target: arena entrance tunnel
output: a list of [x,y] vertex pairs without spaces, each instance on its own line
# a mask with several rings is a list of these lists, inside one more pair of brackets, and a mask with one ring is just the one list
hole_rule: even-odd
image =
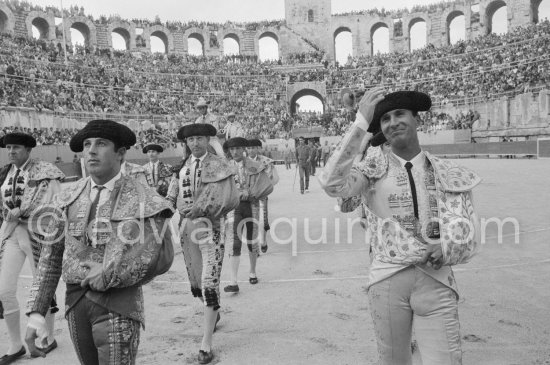
[[297,110],[297,102],[301,97],[308,96],[312,96],[320,100],[322,105],[322,111],[324,114],[325,110],[325,100],[323,96],[317,91],[312,89],[302,89],[294,94],[291,99],[290,102],[290,111],[291,115],[295,115]]

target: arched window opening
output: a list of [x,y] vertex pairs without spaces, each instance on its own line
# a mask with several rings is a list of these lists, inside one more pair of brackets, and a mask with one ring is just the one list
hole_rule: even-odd
[[259,57],[260,61],[273,61],[279,59],[279,44],[277,39],[275,35],[269,34],[265,34],[260,37],[259,42]]
[[496,10],[491,19],[491,33],[498,34],[506,34],[508,29],[507,12],[507,6],[503,6]]
[[203,42],[202,37],[196,36],[197,35],[192,35],[188,37],[188,53],[189,55],[198,56],[203,56],[204,54],[204,46]]
[[448,28],[449,40],[449,44],[453,45],[457,43],[466,39],[465,19],[465,15],[458,15],[453,18],[449,23]]
[[70,31],[71,43],[75,46],[80,46],[84,47],[86,44],[86,39],[84,35],[77,29],[71,27]]
[[167,47],[164,40],[158,36],[154,35],[151,35],[150,40],[150,44],[151,52],[154,53],[167,53]]
[[533,10],[534,18],[532,22],[537,23],[545,21],[550,21],[550,0],[536,0],[534,1],[533,2]]
[[323,103],[321,99],[313,95],[306,95],[301,97],[296,100],[296,113],[305,116],[321,115],[324,111]]
[[223,41],[223,45],[224,55],[227,56],[236,55],[240,54],[240,49],[238,41],[232,37],[228,36],[230,37],[225,37]]
[[341,65],[347,64],[349,60],[353,57],[353,49],[352,32],[348,29],[343,29],[338,31],[337,30],[334,40],[336,61]]
[[372,34],[372,55],[380,54],[389,53],[389,28],[386,26],[379,26]]
[[426,22],[422,20],[423,21],[418,21],[413,24],[410,28],[409,35],[410,33],[410,50],[411,52],[415,50],[424,48],[427,44],[427,27]]
[[112,40],[112,46],[114,50],[123,51],[127,50],[128,48],[127,43],[124,37],[120,34],[116,32],[112,32],[111,34]]

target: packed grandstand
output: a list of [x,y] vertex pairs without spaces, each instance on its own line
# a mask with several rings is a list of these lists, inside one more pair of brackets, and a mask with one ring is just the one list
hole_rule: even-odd
[[[550,22],[546,21],[515,28],[506,34],[490,34],[442,47],[428,46],[411,52],[397,52],[349,58],[347,63],[328,62],[322,51],[293,54],[277,62],[260,62],[257,57],[234,56],[212,57],[183,55],[104,50],[78,46],[67,48],[67,63],[61,45],[40,39],[16,37],[7,33],[0,36],[0,108],[28,108],[38,111],[44,111],[85,121],[100,115],[117,116],[116,120],[150,120],[150,128],[140,133],[141,144],[157,141],[167,144],[175,143],[174,132],[180,123],[195,120],[197,116],[194,104],[200,96],[209,99],[212,113],[222,117],[234,112],[250,135],[265,138],[289,138],[294,127],[321,126],[327,136],[341,135],[353,116],[341,103],[339,96],[343,88],[359,89],[382,85],[389,90],[406,89],[425,91],[432,95],[435,106],[456,105],[466,106],[480,100],[490,101],[544,88],[550,83],[549,65],[550,61]],[[287,86],[297,82],[320,82],[325,84],[327,92],[324,113],[297,113],[293,115],[286,94]],[[423,130],[430,133],[446,129],[469,129],[480,116],[476,111],[470,110],[453,115],[435,111],[423,114]],[[45,128],[38,126],[25,129],[35,135],[40,145],[65,144],[77,128]],[[1,135],[19,127],[4,124]],[[182,28],[191,25],[182,23],[169,25]],[[17,2],[10,2],[11,6],[24,6]],[[84,12],[77,8],[70,11]]]

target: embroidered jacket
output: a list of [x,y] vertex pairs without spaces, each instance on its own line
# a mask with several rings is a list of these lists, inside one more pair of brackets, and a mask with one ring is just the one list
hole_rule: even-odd
[[145,169],[141,166],[137,164],[130,163],[126,161],[122,164],[121,169],[122,173],[135,179],[142,184],[143,184],[148,187],[148,182],[146,177],[146,173]]
[[[415,184],[419,188],[419,219],[414,216],[409,182],[406,171],[397,158],[389,149],[369,148],[366,158],[357,164],[353,163],[366,133],[362,128],[354,125],[345,136],[340,146],[336,149],[319,178],[321,185],[329,196],[346,198],[361,195],[366,218],[367,240],[373,252],[369,278],[369,286],[390,276],[412,264],[416,264],[421,270],[457,292],[456,284],[450,265],[465,262],[474,255],[478,247],[478,242],[476,238],[477,218],[473,209],[471,190],[480,182],[480,178],[474,173],[449,161],[442,160],[424,152],[426,160],[424,173],[425,181]],[[445,265],[439,271],[427,266],[418,264],[425,249],[424,236],[441,243]]]
[[279,182],[279,177],[275,167],[272,159],[267,157],[263,155],[257,154],[256,157],[255,161],[259,162],[265,165],[265,170],[268,175],[270,179],[272,184],[275,185]]
[[173,176],[169,186],[166,198],[176,208],[182,213],[191,208],[191,213],[189,218],[193,219],[201,217],[210,219],[215,230],[220,227],[220,220],[225,214],[234,209],[239,203],[239,194],[233,177],[236,173],[235,169],[230,164],[225,158],[209,153],[204,158],[197,174],[199,179],[196,190],[192,187],[190,175],[191,167],[193,163],[193,158],[189,158]]
[[[148,163],[143,166],[146,175],[146,179],[149,186],[154,188],[161,196],[166,196],[171,179],[173,175],[172,166],[168,164],[163,163],[162,161],[158,161],[157,168],[157,172],[153,171],[153,167],[151,163]],[[157,181],[155,183],[154,178],[156,177]]]
[[[21,197],[15,205],[19,206],[21,214],[18,219],[4,219],[4,217],[9,218],[8,211],[13,203],[12,196],[0,196],[1,207],[0,222],[0,268],[1,270],[4,247],[6,239],[9,238],[19,223],[26,223],[29,216],[39,205],[49,203],[57,192],[60,191],[60,182],[65,176],[56,166],[48,162],[35,159],[30,159],[24,168],[28,173]],[[39,259],[42,246],[37,240],[33,239],[37,233],[31,232],[30,237],[34,263],[37,264]],[[11,168],[12,164],[8,164],[0,169],[0,187],[4,184]],[[2,318],[2,306],[0,301],[0,318]],[[26,227],[35,227],[33,224]]]
[[232,160],[229,161],[237,171],[235,178],[239,191],[248,191],[248,201],[254,202],[263,199],[273,192],[273,185],[266,170],[266,165],[246,157],[242,161],[242,165]]
[[[31,288],[27,307],[28,313],[37,312],[45,316],[61,275],[66,284],[76,286],[86,277],[87,271],[79,264],[90,261],[102,264],[103,270],[101,275],[103,279],[101,287],[86,292],[86,298],[111,311],[144,323],[143,297],[141,286],[154,278],[163,245],[172,245],[171,233],[168,225],[173,211],[168,202],[149,187],[138,183],[130,177],[123,175],[116,182],[108,200],[98,208],[96,217],[101,225],[99,231],[92,231],[87,228],[92,203],[90,199],[91,178],[82,179],[57,195],[53,206],[41,208],[47,211],[54,210],[65,213],[47,221],[47,230],[50,234],[46,237],[39,263],[36,277]],[[67,294],[66,305],[73,305]],[[97,244],[92,246],[91,241]]]

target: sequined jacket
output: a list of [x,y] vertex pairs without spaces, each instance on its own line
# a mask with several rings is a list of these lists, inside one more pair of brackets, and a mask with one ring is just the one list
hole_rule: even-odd
[[265,165],[265,170],[268,175],[270,179],[272,184],[275,185],[279,182],[279,177],[275,167],[272,159],[267,157],[263,155],[257,154],[256,159],[256,161],[261,163]]
[[235,182],[233,177],[237,172],[226,159],[210,153],[209,152],[202,162],[200,178],[197,189],[193,191],[189,188],[190,197],[185,197],[184,187],[180,186],[180,174],[185,174],[190,168],[192,163],[192,159],[188,159],[185,164],[178,168],[171,181],[166,198],[170,203],[182,213],[191,208],[190,219],[201,218],[206,218],[211,221],[215,229],[220,227],[220,219],[227,213],[236,208],[239,202],[239,196]]
[[[35,159],[31,159],[26,168],[29,173],[29,179],[25,188],[21,202],[20,209],[21,214],[19,218],[11,221],[7,220],[9,208],[1,196],[0,201],[2,213],[2,224],[0,228],[0,268],[1,266],[1,259],[5,240],[10,237],[18,224],[27,222],[33,211],[43,204],[47,204],[53,199],[54,195],[61,190],[60,180],[66,176],[56,166],[48,162]],[[11,163],[0,171],[1,180],[0,185],[3,184],[11,167]],[[41,248],[39,242],[33,242],[33,252],[38,255]],[[30,225],[31,229],[34,226]],[[31,233],[31,240],[33,236]]]
[[[106,223],[99,232],[94,233],[86,229],[92,203],[90,199],[91,178],[82,179],[57,195],[52,205],[42,207],[43,211],[55,211],[56,215],[46,217],[43,229],[47,232],[39,262],[36,277],[32,285],[27,306],[28,313],[37,312],[45,316],[61,276],[67,285],[79,285],[88,272],[79,264],[89,261],[102,264],[103,286],[95,290],[87,290],[86,297],[91,301],[112,311],[144,323],[143,297],[141,286],[154,278],[162,245],[173,245],[169,225],[173,210],[166,200],[149,187],[138,183],[130,177],[123,175],[116,183],[108,201],[98,207],[97,218]],[[92,237],[98,243],[95,247],[89,243]],[[67,307],[71,304],[67,295]]]
[[154,182],[154,178],[153,169],[151,163],[148,163],[142,166],[144,168],[147,182],[149,186],[154,188],[162,196],[166,196],[171,179],[173,175],[172,166],[159,161],[158,163],[157,180],[156,186]]
[[147,178],[146,175],[146,170],[141,166],[137,164],[130,163],[126,161],[122,166],[122,170],[123,174],[125,174],[135,179],[142,184],[143,184],[147,186],[148,184]]
[[[273,185],[266,170],[266,165],[246,157],[243,159],[244,175],[242,178],[240,173],[235,174],[235,180],[237,184],[237,187],[241,192],[246,191],[248,192],[248,201],[256,202],[266,197],[273,192]],[[237,171],[239,170],[239,164],[233,160],[229,161]]]
[[[353,125],[343,139],[328,161],[327,166],[319,176],[321,185],[329,196],[346,198],[361,195],[366,218],[367,240],[373,252],[373,257],[369,278],[369,286],[390,276],[411,264],[415,264],[423,271],[445,285],[458,292],[450,265],[467,261],[477,250],[477,217],[473,208],[471,190],[480,182],[480,178],[474,173],[449,161],[442,160],[425,152],[426,160],[425,188],[427,205],[427,221],[440,219],[441,224],[436,226],[429,224],[422,228],[427,233],[437,231],[442,248],[445,266],[438,270],[418,263],[425,249],[425,243],[420,236],[422,232],[407,212],[412,209],[412,201],[409,202],[410,188],[406,173],[390,150],[381,148],[369,148],[367,157],[358,163],[354,164],[355,157],[359,152],[366,133],[362,128]],[[405,196],[393,196],[392,186],[401,186],[399,192],[409,191]],[[462,227],[462,222],[467,222],[469,227]],[[452,232],[453,239],[445,232]]]
[[[19,223],[21,222],[25,223],[33,210],[41,204],[49,202],[60,189],[60,180],[66,176],[53,164],[35,159],[31,159],[27,167],[29,174],[29,181],[24,193],[21,203],[21,219],[9,221],[3,219],[7,214],[8,209],[5,205],[2,196],[0,196],[1,211],[0,218],[0,268],[1,270],[4,247],[6,239],[9,238]],[[37,264],[39,259],[42,246],[39,241],[32,239],[36,235],[30,234],[34,264]],[[3,185],[12,165],[8,164],[0,169],[0,186]],[[2,304],[0,301],[0,318],[3,318],[3,311]]]

